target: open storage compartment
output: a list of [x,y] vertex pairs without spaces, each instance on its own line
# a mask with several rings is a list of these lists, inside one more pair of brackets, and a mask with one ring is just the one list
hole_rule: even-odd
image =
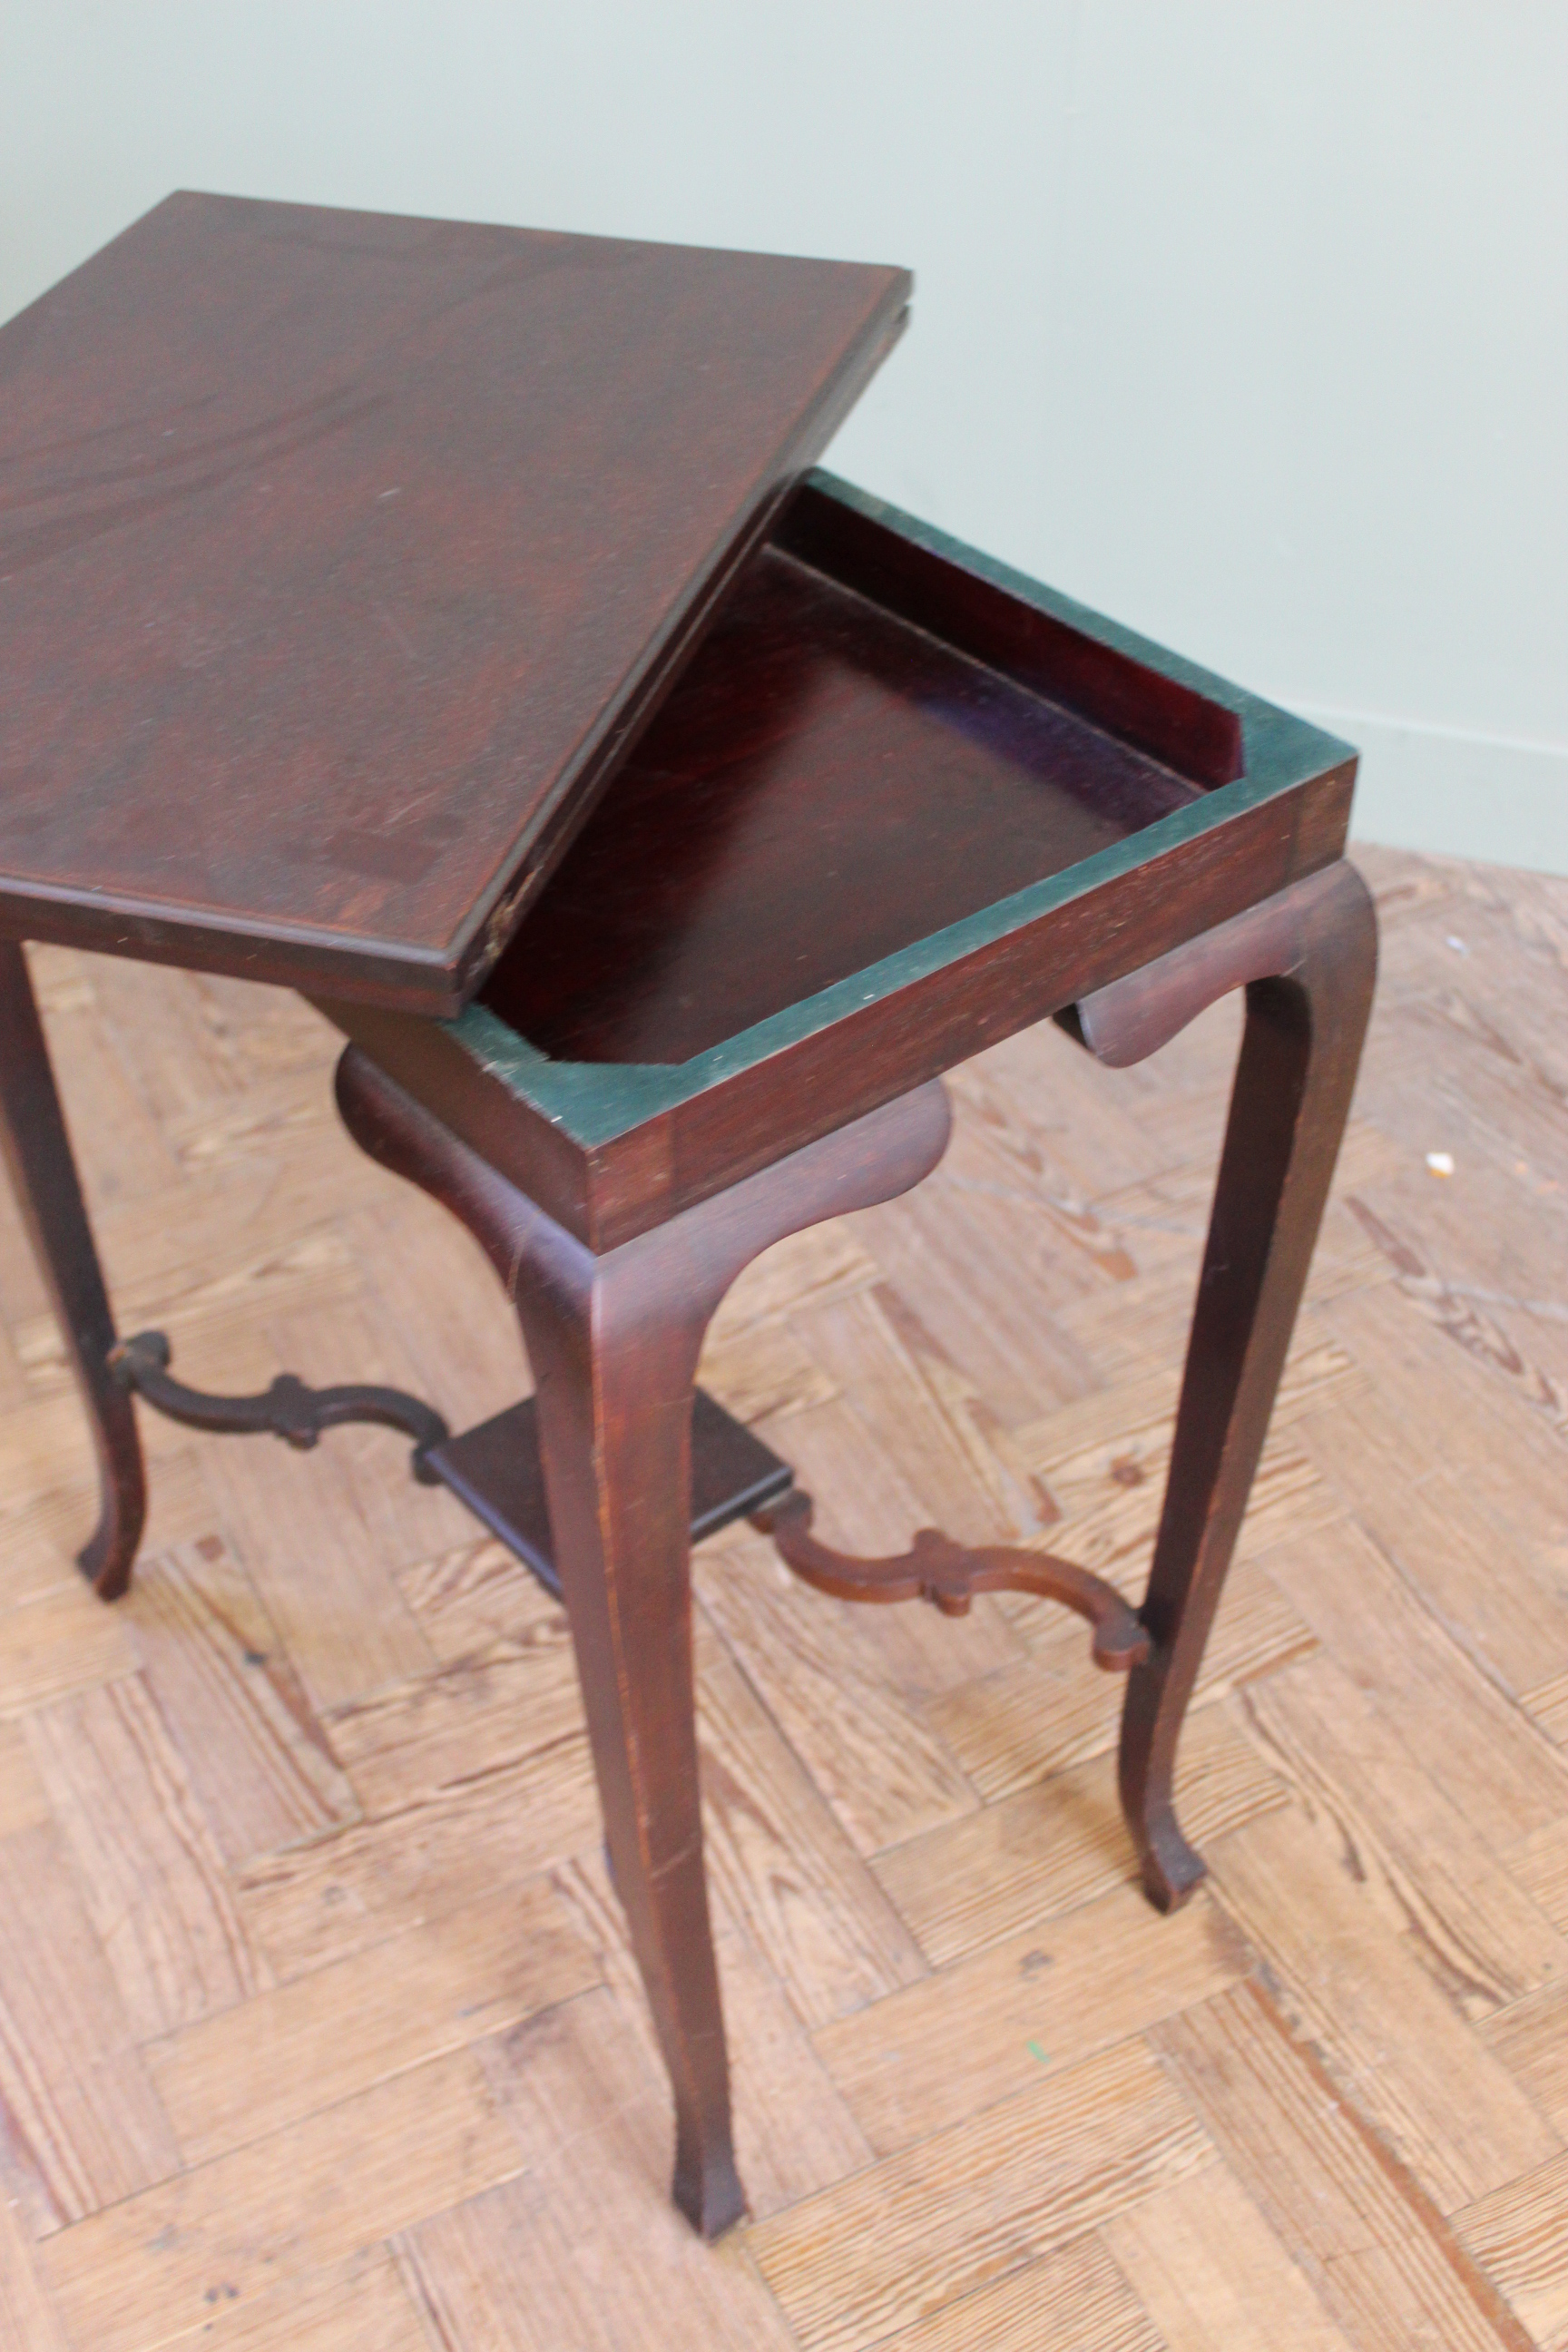
[[1241,719],[1192,686],[881,521],[868,503],[808,481],[737,580],[700,644],[481,991],[480,1002],[552,1061],[675,1065],[1168,816],[1243,772]]

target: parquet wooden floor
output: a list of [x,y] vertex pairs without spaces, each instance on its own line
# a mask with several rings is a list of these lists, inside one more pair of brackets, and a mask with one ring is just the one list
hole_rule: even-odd
[[[571,1657],[560,1614],[447,1496],[413,1486],[391,1434],[344,1430],[302,1458],[265,1439],[198,1438],[150,1418],[154,1524],[134,1598],[105,1610],[69,1565],[89,1522],[89,1458],[56,1335],[7,1202],[0,1217],[0,2337],[5,2352],[1458,2352],[1568,2341],[1568,883],[1373,853],[1385,970],[1362,1092],[1251,1515],[1184,1748],[1181,1803],[1213,1877],[1186,1913],[1162,1922],[1135,1894],[1111,1784],[1117,1685],[1091,1671],[1081,1627],[1036,1601],[993,1599],[956,1623],[919,1609],[855,1612],[791,1584],[757,1537],[730,1533],[700,1554],[701,1701],[711,1866],[752,2223],[707,2252],[668,2210],[667,2099],[604,1867]],[[963,1538],[1042,1537],[1136,1590],[1151,1539],[1237,1023],[1225,1007],[1136,1072],[1104,1073],[1051,1030],[1010,1042],[956,1076],[957,1140],[917,1196],[777,1248],[738,1286],[711,1338],[705,1379],[798,1465],[829,1540],[887,1550],[930,1520]],[[352,1149],[329,1108],[333,1037],[288,996],[52,951],[35,962],[123,1328],[165,1328],[187,1380],[246,1391],[283,1369],[414,1387],[462,1423],[521,1392],[520,1357],[499,1291],[459,1230]]]

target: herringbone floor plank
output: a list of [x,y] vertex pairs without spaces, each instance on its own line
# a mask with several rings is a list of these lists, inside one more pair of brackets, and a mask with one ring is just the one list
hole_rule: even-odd
[[[1364,1076],[1264,1465],[1183,1752],[1182,1802],[1214,1875],[1188,1912],[1161,1922],[1138,1897],[1113,1794],[1116,1688],[1090,1670],[1080,1627],[1036,1601],[992,1599],[957,1624],[919,1610],[854,1612],[790,1582],[761,1538],[731,1529],[700,1554],[698,1633],[712,1886],[752,2221],[712,2252],[668,2208],[668,2103],[604,1862],[570,1647],[559,1611],[446,1495],[412,1486],[395,1437],[343,1430],[310,1454],[148,1423],[154,1513],[136,1591],[105,1611],[69,1564],[89,1519],[91,1464],[58,1338],[8,1200],[0,1224],[0,2352],[619,2351],[1371,2352],[1568,2346],[1568,882],[1368,852],[1384,921],[1384,980]],[[954,1076],[955,1144],[919,1195],[780,1245],[739,1282],[710,1334],[704,1379],[799,1467],[829,1540],[888,1551],[929,1520],[968,1540],[1044,1540],[1138,1591],[1156,1514],[1237,1021],[1226,1005],[1135,1072],[1102,1072],[1051,1029],[1011,1040]],[[39,991],[122,1325],[167,1328],[185,1378],[236,1390],[280,1370],[413,1386],[462,1423],[522,1393],[528,1376],[490,1274],[449,1220],[355,1152],[331,1112],[331,1033],[297,1000],[235,983],[42,950]]]

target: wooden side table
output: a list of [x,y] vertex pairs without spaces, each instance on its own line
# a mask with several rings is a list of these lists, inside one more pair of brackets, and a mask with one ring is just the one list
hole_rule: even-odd
[[[676,2200],[710,2235],[743,2210],[731,2147],[721,2020],[702,1874],[688,1577],[694,1475],[709,1526],[749,1509],[795,1570],[842,1598],[966,1608],[973,1591],[1012,1587],[1051,1595],[1090,1619],[1097,1663],[1130,1673],[1121,1748],[1121,1798],[1152,1900],[1173,1908],[1204,1874],[1173,1810],[1175,1748],[1260,1452],[1345,1120],[1372,996],[1376,936],[1368,893],[1342,856],[1353,763],[1338,745],[821,475],[793,503],[479,999],[456,1024],[422,1023],[327,1003],[351,1040],[337,1082],[345,1123],[369,1152],[438,1197],[480,1241],[513,1298],[538,1385],[537,1403],[427,1457],[526,1558],[551,1548],[574,1633],[615,1874],[677,2095]],[[925,1530],[906,1555],[857,1562],[815,1541],[808,1502],[708,1401],[693,1423],[693,1381],[705,1326],[747,1260],[791,1230],[900,1192],[934,1167],[948,1136],[941,1071],[1049,1013],[1109,1065],[1135,1063],[1232,988],[1247,989],[1247,1018],[1147,1597],[1136,1618],[1100,1580],[1038,1550],[966,1549]]]
[[[0,1132],[99,1444],[103,1511],[81,1563],[106,1600],[126,1589],[142,1522],[144,1483],[132,1396],[206,1429],[268,1430],[302,1446],[337,1422],[368,1416],[408,1431],[417,1476],[445,1480],[565,1594],[579,1664],[613,1865],[676,2094],[676,2200],[708,2236],[742,2210],[703,1872],[693,1707],[689,1556],[692,1533],[751,1513],[798,1573],[847,1598],[964,1610],[974,1591],[1010,1586],[1053,1595],[1091,1621],[1095,1658],[1127,1674],[1121,1794],[1152,1898],[1170,1908],[1202,1875],[1172,1807],[1176,1742],[1259,1454],[1348,1107],[1372,992],[1376,944],[1369,898],[1342,856],[1355,761],[1345,746],[822,475],[784,500],[790,466],[735,467],[671,591],[667,568],[634,583],[645,711],[666,697],[629,751],[612,611],[584,739],[494,668],[432,673],[456,729],[488,680],[491,731],[439,775],[414,835],[400,835],[405,776],[353,772],[355,809],[315,865],[286,821],[242,857],[258,782],[249,742],[223,768],[224,732],[258,708],[278,757],[354,759],[355,666],[381,625],[353,603],[339,669],[312,670],[300,727],[267,646],[217,646],[242,704],[125,639],[118,655],[67,627],[59,551],[111,614],[115,533],[151,530],[189,653],[213,551],[178,569],[165,516],[260,478],[336,433],[355,456],[337,478],[345,578],[410,588],[409,555],[372,543],[384,446],[367,423],[390,380],[419,422],[421,386],[465,380],[425,297],[398,315],[402,373],[351,319],[358,374],[190,461],[89,451],[39,537],[0,530],[0,597],[32,561],[47,573],[64,652],[16,599],[0,615],[37,689],[0,719],[0,761],[24,779],[0,816]],[[1238,986],[1247,1013],[1148,1593],[1136,1615],[1098,1578],[1035,1549],[965,1549],[931,1530],[880,1560],[854,1560],[817,1542],[788,1468],[693,1388],[703,1328],[741,1266],[784,1234],[917,1183],[946,1142],[942,1071],[1047,1014],[1108,1064],[1134,1062]],[[263,1398],[204,1398],[178,1381],[158,1334],[117,1339],[17,939],[57,939],[287,981],[313,997],[347,1034],[338,1100],[359,1142],[441,1200],[480,1238],[518,1308],[537,1398],[455,1438],[427,1403],[381,1389],[312,1390],[284,1377]],[[806,448],[897,324],[900,274],[848,272],[837,320],[792,381],[756,373],[770,447]],[[549,793],[523,806],[490,755],[528,744],[602,799],[572,845]],[[581,265],[467,236],[474,300],[497,341],[496,287]],[[315,269],[342,217],[240,206],[262,244],[286,226]],[[373,222],[406,281],[425,247]],[[307,541],[322,527],[304,483],[284,471]],[[142,784],[148,740],[174,763]],[[185,894],[156,892],[161,859]]]
[[[841,1598],[966,1609],[974,1591],[1013,1587],[1056,1597],[1090,1620],[1096,1662],[1130,1674],[1120,1759],[1122,1801],[1152,1900],[1173,1908],[1203,1875],[1173,1810],[1176,1744],[1258,1458],[1352,1092],[1374,975],[1369,897],[1342,856],[1351,767],[1326,740],[820,476],[797,496],[473,1007],[450,1024],[319,999],[349,1037],[337,1091],[348,1129],[374,1157],[433,1193],[479,1237],[518,1311],[538,1396],[457,1439],[414,1431],[422,1475],[441,1476],[564,1594],[576,1645],[613,1866],[677,2095],[676,2200],[709,2236],[739,2215],[721,2008],[705,1895],[694,1723],[689,1561],[691,1534],[750,1513],[795,1570]],[[1103,1062],[1134,1063],[1237,986],[1248,1007],[1149,1591],[1136,1616],[1098,1577],[1037,1549],[965,1549],[928,1529],[905,1554],[857,1561],[817,1543],[787,1468],[693,1387],[704,1328],[738,1271],[783,1234],[907,1189],[937,1164],[949,1131],[939,1073],[993,1041],[1053,1012]],[[138,1341],[118,1361],[154,1399],[200,1412]],[[140,1473],[119,1440],[129,1514]]]

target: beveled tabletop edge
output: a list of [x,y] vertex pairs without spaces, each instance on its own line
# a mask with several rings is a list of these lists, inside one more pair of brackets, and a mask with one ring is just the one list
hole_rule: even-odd
[[[340,933],[310,927],[289,927],[237,916],[203,921],[186,906],[102,892],[89,893],[0,872],[0,935],[300,989],[330,989],[348,1000],[384,1003],[430,1018],[455,1017],[466,1002],[454,984],[448,961],[398,944],[371,938],[349,943]],[[121,929],[118,938],[104,937],[105,919]]]

